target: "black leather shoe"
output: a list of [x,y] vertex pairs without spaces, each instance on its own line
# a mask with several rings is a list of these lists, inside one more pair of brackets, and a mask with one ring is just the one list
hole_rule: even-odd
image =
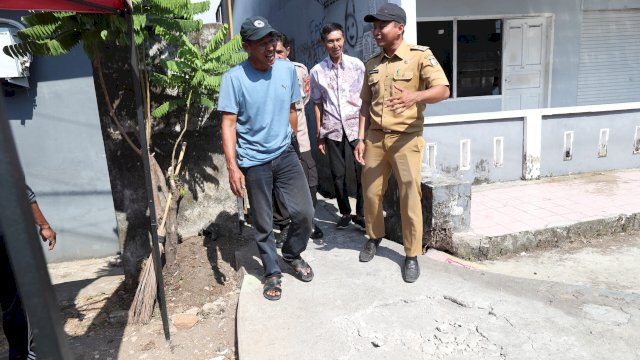
[[314,240],[323,238],[323,233],[321,229],[316,225],[314,223],[314,230],[310,237],[310,238]]
[[416,257],[406,257],[405,260],[403,275],[404,282],[413,283],[418,279],[420,275],[420,270],[418,262]]
[[373,259],[376,253],[377,248],[379,245],[381,241],[380,237],[379,239],[370,239],[365,243],[364,248],[360,251],[359,256],[360,263],[361,262],[368,262]]
[[354,215],[351,220],[353,223],[358,225],[363,229],[365,229],[365,222],[364,217],[360,216],[356,216]]

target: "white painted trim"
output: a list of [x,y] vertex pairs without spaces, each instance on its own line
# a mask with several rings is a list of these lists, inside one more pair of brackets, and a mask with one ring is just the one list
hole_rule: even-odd
[[[412,44],[417,44],[417,25],[416,14],[417,16],[416,7],[416,0],[400,0],[398,5],[402,7],[406,14],[406,24],[405,28],[404,39],[408,42]],[[388,1],[397,3],[399,1]]]
[[452,68],[452,81],[449,87],[453,89],[452,98],[454,99],[458,99],[458,93],[457,95],[458,85],[457,77],[458,69],[458,50],[457,41],[458,33],[457,24],[457,20],[452,20],[452,29],[453,33],[452,38],[453,61]]
[[524,159],[523,163],[522,176],[523,180],[531,180],[540,178],[542,138],[542,116],[538,113],[530,113],[529,115],[524,117],[524,134],[523,143]]
[[471,140],[469,139],[464,139],[460,140],[460,156],[459,169],[462,170],[468,170],[470,169],[471,159]]
[[484,96],[468,96],[466,97],[450,98],[443,101],[468,101],[475,100],[473,101],[486,100],[500,100],[502,97],[502,95],[488,95]]
[[504,139],[505,138],[502,136],[492,138],[494,139],[494,166],[497,167],[502,167],[504,164]]
[[426,143],[425,145],[426,153],[425,160],[426,158],[426,163],[425,165],[430,169],[434,169],[436,168],[437,158],[437,143]]
[[548,28],[547,34],[548,38],[547,40],[548,50],[548,58],[549,62],[547,68],[547,86],[546,93],[545,106],[550,106],[551,102],[552,81],[553,73],[553,61],[555,38],[555,14],[551,14],[546,17]]
[[433,21],[440,21],[463,20],[489,20],[496,19],[519,18],[544,17],[554,15],[551,13],[538,13],[534,14],[506,14],[484,15],[470,15],[462,16],[428,17],[417,17],[416,20],[418,22]]
[[[566,162],[572,160],[573,154],[574,130],[569,130],[571,131],[565,131],[563,136],[564,140],[563,154],[563,158]],[[569,156],[566,155],[568,150]]]
[[606,157],[608,152],[609,130],[609,128],[603,128],[599,130],[598,152],[598,157]]
[[521,110],[516,110],[493,112],[448,115],[438,116],[429,116],[425,117],[425,125],[453,123],[460,123],[476,121],[488,121],[504,119],[515,119],[519,118],[523,119],[528,116],[538,114],[545,116],[572,114],[593,113],[632,110],[640,110],[640,102],[630,102],[628,103],[622,103],[564,107]]

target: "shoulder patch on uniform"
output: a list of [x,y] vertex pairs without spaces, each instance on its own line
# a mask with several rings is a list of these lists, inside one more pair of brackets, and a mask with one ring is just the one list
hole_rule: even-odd
[[429,47],[428,46],[416,45],[411,45],[410,48],[412,50],[425,51],[429,49]]
[[435,67],[438,66],[439,66],[439,64],[437,60],[434,56],[428,56],[428,59],[431,65]]

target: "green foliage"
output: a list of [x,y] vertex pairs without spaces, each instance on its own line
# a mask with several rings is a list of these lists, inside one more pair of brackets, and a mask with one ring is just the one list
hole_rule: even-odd
[[180,106],[184,105],[186,97],[191,99],[191,105],[202,106],[208,108],[214,108],[216,104],[216,97],[220,88],[222,75],[232,67],[243,61],[247,58],[247,54],[242,51],[242,45],[240,36],[235,36],[228,43],[224,42],[228,32],[228,28],[225,24],[214,36],[207,46],[202,50],[190,42],[184,34],[180,39],[179,48],[176,60],[161,61],[161,66],[165,69],[165,74],[152,73],[152,82],[166,89],[177,90],[177,98],[167,101],[156,108],[151,114],[155,117],[161,117]]
[[[50,56],[55,56],[67,53],[82,41],[86,52],[93,59],[96,55],[94,51],[96,43],[106,43],[120,45],[129,45],[128,26],[124,18],[118,15],[65,12],[34,12],[21,19],[29,27],[17,33],[21,43],[3,47],[4,54],[14,57],[24,57],[29,55]],[[150,34],[150,29],[160,34],[182,34],[198,30],[203,26],[201,21],[193,19],[193,15],[201,13],[209,9],[209,1],[192,4],[190,0],[133,0],[133,22],[135,41],[138,45]]]

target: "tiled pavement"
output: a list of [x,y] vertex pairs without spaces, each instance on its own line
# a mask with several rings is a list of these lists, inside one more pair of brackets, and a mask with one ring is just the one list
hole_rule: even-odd
[[489,237],[567,225],[585,221],[614,217],[622,214],[628,215],[640,212],[640,168],[622,171],[595,173],[556,177],[533,181],[521,181],[473,186],[471,206],[471,231],[476,234]]

